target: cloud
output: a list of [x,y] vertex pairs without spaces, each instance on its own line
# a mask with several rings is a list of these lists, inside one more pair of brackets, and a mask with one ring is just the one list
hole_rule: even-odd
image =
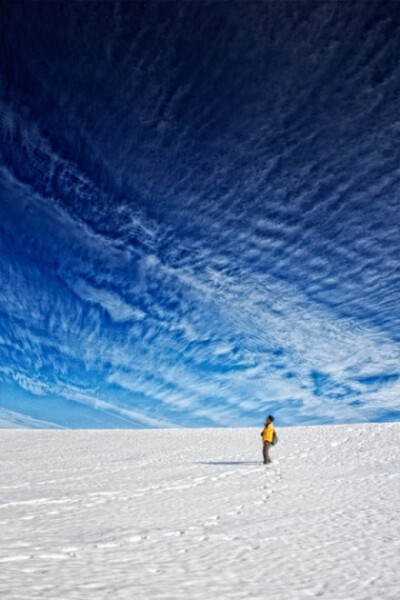
[[36,396],[41,396],[45,395],[48,390],[47,385],[40,381],[32,379],[23,374],[17,372],[13,374],[14,379],[19,386],[23,389],[31,393]]
[[96,288],[90,285],[82,279],[75,279],[71,286],[74,292],[76,292],[82,299],[99,305],[106,310],[114,321],[119,322],[123,322],[132,320],[141,321],[145,318],[145,313],[140,309],[131,306],[120,298],[118,294],[108,291],[110,290]]
[[[164,424],[253,424],[271,407],[285,423],[365,418],[396,406],[400,329],[398,159],[396,150],[398,81],[391,56],[396,55],[398,25],[389,6],[384,7],[389,34],[383,37],[379,10],[373,5],[357,6],[317,4],[286,7],[284,19],[281,4],[215,4],[211,20],[207,6],[188,3],[161,17],[162,5],[127,7],[122,20],[106,3],[93,12],[89,4],[82,8],[87,28],[82,36],[80,11],[45,7],[46,19],[31,6],[28,20],[17,6],[8,12],[7,45],[18,30],[19,47],[13,46],[13,77],[4,76],[4,59],[1,55],[0,143],[1,275],[0,354],[3,378],[42,400],[50,393],[141,426]],[[51,49],[42,33],[46,21],[58,35]],[[49,52],[57,65],[57,79],[52,75]]]
[[31,429],[56,428],[58,429],[63,428],[58,424],[52,423],[44,420],[36,419],[25,414],[21,414],[15,411],[7,410],[1,407],[0,408],[0,429],[4,429],[27,428]]
[[[396,372],[399,357],[390,340],[383,332],[363,327],[353,320],[337,318],[334,310],[309,299],[299,287],[270,275],[257,273],[245,265],[236,273],[221,247],[218,255],[210,257],[205,240],[187,257],[182,265],[170,265],[162,254],[143,254],[140,260],[140,301],[144,307],[148,301],[148,312],[124,301],[119,293],[92,285],[89,281],[101,281],[94,265],[103,241],[70,220],[68,227],[80,229],[79,243],[87,248],[85,271],[88,280],[70,274],[62,267],[64,281],[78,296],[78,301],[59,289],[49,280],[41,292],[41,272],[31,268],[31,280],[26,280],[20,267],[13,265],[12,284],[4,289],[3,303],[9,314],[26,320],[27,329],[17,328],[31,356],[35,348],[36,364],[43,366],[58,361],[65,364],[60,370],[68,373],[70,360],[83,359],[88,369],[108,363],[112,374],[107,377],[108,383],[148,397],[149,405],[169,407],[204,418],[209,408],[210,422],[227,423],[211,405],[216,397],[221,405],[221,414],[235,414],[235,406],[243,410],[249,400],[261,409],[269,402],[282,407],[294,401],[302,404],[302,416],[329,413],[326,396],[319,391],[316,397],[312,374],[316,369],[330,377],[336,390],[347,385],[349,401],[361,393],[353,378],[391,369]],[[117,340],[100,315],[87,308],[88,303],[107,311],[115,322],[130,325]],[[14,379],[34,394],[43,393],[43,384],[20,374]],[[53,350],[50,354],[43,349],[50,344],[31,324],[35,323],[51,326]],[[120,269],[131,262],[121,247],[118,251]],[[119,274],[110,272],[108,280],[116,290],[120,284]],[[76,328],[71,322],[74,303],[78,311]],[[71,335],[71,324],[80,343],[77,348]],[[57,391],[65,397],[71,397],[62,384]],[[89,393],[94,410],[102,409]],[[133,279],[133,290],[137,290],[137,280]],[[123,294],[130,292],[125,282]],[[157,295],[151,295],[150,289],[158,290]],[[105,248],[114,248],[104,240]],[[65,229],[63,220],[58,227]]]
[[66,385],[58,389],[57,392],[64,397],[76,402],[89,406],[97,411],[115,414],[127,422],[127,425],[137,425],[156,428],[165,427],[173,427],[174,424],[162,418],[154,418],[149,416],[144,412],[137,410],[120,407],[116,403],[103,400],[97,396],[92,395],[72,386]]

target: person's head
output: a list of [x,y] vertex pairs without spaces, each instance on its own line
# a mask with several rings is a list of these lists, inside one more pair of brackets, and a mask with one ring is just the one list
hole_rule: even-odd
[[266,420],[267,423],[272,423],[274,421],[274,417],[271,415],[270,414],[267,418],[267,422]]

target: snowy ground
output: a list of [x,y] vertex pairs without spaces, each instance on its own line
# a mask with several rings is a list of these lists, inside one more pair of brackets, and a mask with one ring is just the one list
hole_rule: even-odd
[[400,598],[400,511],[400,424],[363,425],[280,429],[280,442],[272,451],[273,464],[262,466],[259,430],[65,431],[0,430],[0,599],[152,599],[211,599],[273,598],[280,600],[319,598],[352,600]]

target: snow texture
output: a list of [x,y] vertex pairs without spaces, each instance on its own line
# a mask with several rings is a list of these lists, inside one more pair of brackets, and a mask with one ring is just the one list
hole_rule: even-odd
[[319,598],[338,600],[398,599],[400,595],[399,557],[400,543],[400,519],[398,510],[400,449],[399,445],[400,423],[287,428],[279,430],[279,444],[271,450],[272,465],[261,465],[261,443],[258,429],[226,429],[111,431],[0,430],[1,489],[0,512],[0,598],[5,599],[145,599],[274,598],[280,600]]

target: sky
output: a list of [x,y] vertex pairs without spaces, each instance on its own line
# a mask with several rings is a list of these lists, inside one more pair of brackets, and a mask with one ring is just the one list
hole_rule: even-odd
[[397,2],[276,1],[40,2],[3,1],[0,14],[0,426],[87,428],[256,426],[271,412],[281,426],[400,420],[400,15]]

